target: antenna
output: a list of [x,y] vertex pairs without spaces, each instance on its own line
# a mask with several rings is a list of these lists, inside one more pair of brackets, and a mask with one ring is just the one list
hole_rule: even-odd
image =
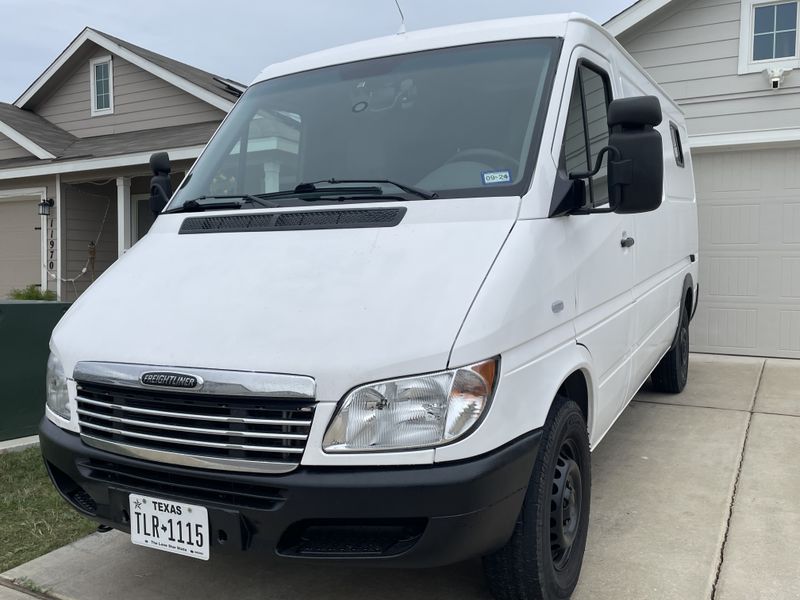
[[399,2],[399,0],[394,0],[395,3],[401,18],[401,24],[399,29],[397,33],[399,35],[406,33],[405,20],[403,12]]

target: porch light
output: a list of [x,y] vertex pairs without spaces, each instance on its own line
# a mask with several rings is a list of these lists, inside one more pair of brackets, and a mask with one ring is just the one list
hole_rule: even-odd
[[54,206],[54,199],[43,199],[38,205],[38,214],[41,216],[49,216],[51,211],[51,207]]

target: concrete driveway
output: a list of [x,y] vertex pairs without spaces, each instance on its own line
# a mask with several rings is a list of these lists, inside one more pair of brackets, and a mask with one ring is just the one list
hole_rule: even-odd
[[[800,531],[800,361],[692,355],[689,387],[678,397],[642,390],[593,455],[593,503],[586,560],[574,600],[695,600],[800,599],[800,557],[796,554]],[[3,574],[4,579],[31,584],[55,597],[79,600],[188,599],[197,600],[226,598],[270,600],[307,598],[344,599],[489,599],[478,560],[442,569],[419,571],[392,571],[305,566],[264,567],[256,560],[235,561],[221,558],[207,563],[132,546],[125,534],[113,533],[94,535]],[[1,600],[24,600],[24,594],[0,586]]]

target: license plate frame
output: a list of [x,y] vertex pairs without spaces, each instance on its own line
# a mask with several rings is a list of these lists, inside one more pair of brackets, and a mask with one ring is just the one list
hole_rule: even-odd
[[136,545],[202,560],[210,560],[210,538],[209,521],[207,508],[203,506],[135,493],[129,493],[129,509],[131,528],[131,542]]

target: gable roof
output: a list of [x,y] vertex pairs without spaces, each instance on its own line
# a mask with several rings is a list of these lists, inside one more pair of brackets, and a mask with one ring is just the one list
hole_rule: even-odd
[[41,117],[30,111],[21,109],[13,105],[5,103],[0,103],[0,132],[35,156],[39,159],[52,159],[58,156],[77,139],[72,135]]
[[629,30],[640,22],[654,14],[671,3],[676,0],[639,0],[607,21],[604,26],[612,35],[616,37]]
[[32,108],[38,99],[46,94],[63,68],[74,66],[81,58],[81,50],[87,43],[91,42],[215,107],[227,112],[247,86],[229,79],[223,78],[145,49],[94,29],[86,27],[13,104],[20,109]]
[[85,138],[78,138],[58,156],[50,160],[41,160],[32,156],[0,160],[0,181],[13,178],[71,172],[86,170],[146,164],[151,153],[157,151],[167,151],[173,160],[193,159],[198,156],[213,133],[218,126],[218,122],[206,122],[115,134],[110,134]]

